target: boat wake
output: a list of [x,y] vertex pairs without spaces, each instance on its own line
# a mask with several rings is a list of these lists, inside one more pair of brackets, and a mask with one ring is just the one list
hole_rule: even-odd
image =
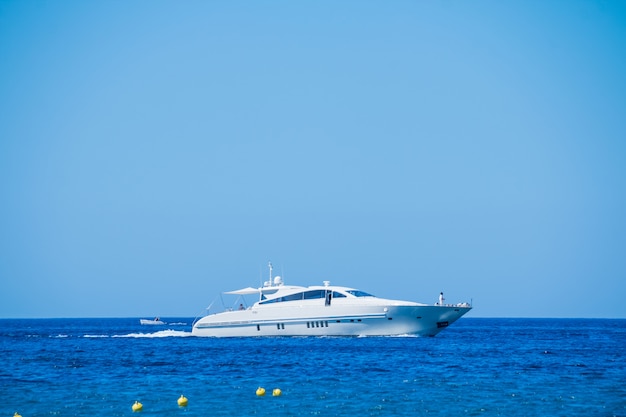
[[164,330],[151,333],[132,333],[125,335],[115,335],[111,337],[135,338],[152,338],[175,337],[187,337],[192,336],[191,332],[182,331],[174,330]]
[[82,337],[89,338],[152,338],[177,337],[188,337],[193,336],[191,332],[184,331],[170,330],[164,330],[151,333],[132,333],[120,335],[85,335]]

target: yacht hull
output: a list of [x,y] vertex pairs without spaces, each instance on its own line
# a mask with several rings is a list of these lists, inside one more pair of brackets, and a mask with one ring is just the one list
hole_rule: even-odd
[[416,303],[367,305],[363,306],[344,305],[321,306],[304,304],[274,308],[267,306],[260,308],[253,307],[242,311],[230,311],[206,316],[194,323],[192,333],[197,336],[222,337],[294,336],[380,336],[403,335],[434,336],[472,309],[468,306],[438,305],[425,305]]

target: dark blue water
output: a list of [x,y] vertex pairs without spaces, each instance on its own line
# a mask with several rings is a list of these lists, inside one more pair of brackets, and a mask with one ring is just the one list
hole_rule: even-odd
[[[343,338],[265,338],[231,339],[198,338],[190,336],[191,319],[173,319],[177,324],[157,328],[139,325],[138,319],[88,319],[0,320],[0,415],[11,416],[17,411],[23,416],[137,416],[130,408],[136,399],[143,403],[142,415],[226,416],[239,415],[274,416],[462,416],[626,416],[626,320],[546,319],[489,319],[463,318],[434,338],[397,337]],[[179,408],[176,401],[182,393],[190,400],[187,407]],[[254,394],[260,385],[269,393],[263,398]],[[272,397],[273,388],[282,389],[282,397]]]

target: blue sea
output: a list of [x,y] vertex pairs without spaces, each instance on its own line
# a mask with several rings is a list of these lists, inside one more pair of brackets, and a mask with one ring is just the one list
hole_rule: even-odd
[[[139,325],[139,319],[0,319],[0,416],[78,416],[301,416],[626,416],[626,319],[511,319],[463,318],[433,338],[403,337],[328,337],[216,339],[190,336],[192,319],[162,319],[172,324],[158,327]],[[181,394],[188,398],[188,407],[178,407],[177,401]],[[141,413],[134,413],[131,408],[136,400],[144,404]],[[267,389],[264,398],[256,395],[258,386]],[[281,396],[271,396],[276,387],[283,391]]]

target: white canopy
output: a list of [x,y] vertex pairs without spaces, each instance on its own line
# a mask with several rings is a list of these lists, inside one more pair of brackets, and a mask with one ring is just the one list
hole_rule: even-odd
[[256,288],[248,287],[243,289],[238,290],[225,292],[225,294],[248,295],[251,294],[258,294],[260,290]]

